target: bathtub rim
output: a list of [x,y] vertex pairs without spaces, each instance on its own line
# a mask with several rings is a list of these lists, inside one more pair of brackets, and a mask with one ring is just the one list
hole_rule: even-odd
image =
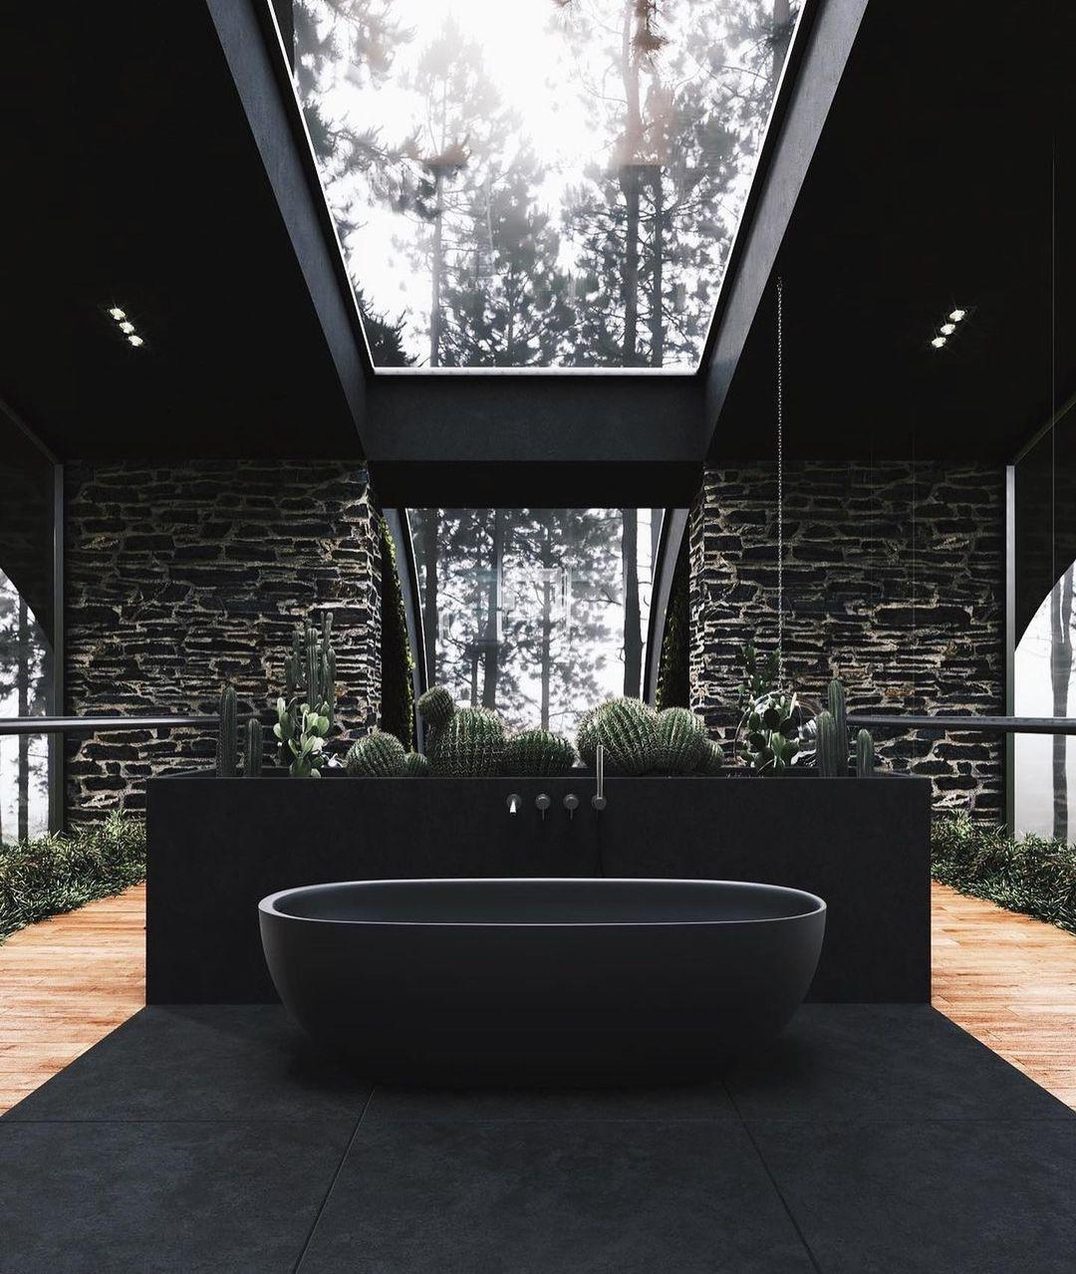
[[[516,877],[512,876],[474,877],[438,877],[374,878],[292,886],[263,897],[258,904],[258,915],[307,924],[372,928],[469,929],[649,929],[734,927],[785,923],[827,916],[827,902],[819,896],[795,887],[740,880],[668,877],[593,877],[562,876]],[[473,920],[422,920],[356,919],[300,916],[278,909],[277,902],[291,894],[324,891],[351,886],[425,885],[450,882],[502,884],[557,883],[590,884],[607,883],[708,886],[734,886],[738,890],[775,892],[811,901],[813,905],[808,909],[788,915],[733,919],[673,920],[648,920],[640,919],[571,921]]]

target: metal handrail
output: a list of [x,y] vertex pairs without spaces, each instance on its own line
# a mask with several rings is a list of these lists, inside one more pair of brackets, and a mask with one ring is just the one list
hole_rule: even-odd
[[955,732],[975,732],[1011,734],[1050,734],[1069,735],[1076,734],[1076,718],[1041,718],[998,716],[950,716],[858,714],[848,715],[849,726],[882,729],[933,729]]
[[217,725],[218,717],[214,715],[156,715],[143,717],[123,716],[92,716],[58,717],[43,716],[0,719],[0,735],[12,735],[58,733],[94,733],[98,731],[114,731],[184,727],[208,728]]

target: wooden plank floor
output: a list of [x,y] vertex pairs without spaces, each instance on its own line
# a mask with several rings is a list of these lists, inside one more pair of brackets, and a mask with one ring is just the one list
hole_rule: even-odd
[[96,901],[75,912],[53,917],[12,935],[0,947],[0,1112],[8,1109],[141,1008],[145,1000],[145,885],[138,885],[117,896]]
[[[139,1009],[144,1002],[145,887],[139,885],[114,898],[94,902],[76,913],[55,917],[14,935],[0,947],[0,1111],[6,1110]],[[1076,936],[935,884],[933,888],[934,1003],[941,1011],[1076,1109]]]

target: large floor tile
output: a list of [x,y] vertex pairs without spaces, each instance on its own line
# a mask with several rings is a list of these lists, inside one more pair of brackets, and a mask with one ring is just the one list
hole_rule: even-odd
[[17,1274],[191,1274],[202,1271],[235,1274],[275,1274],[293,1269],[354,1127],[353,1122],[263,1123],[34,1123],[10,1121],[0,1125],[0,1269]]
[[647,1087],[614,1087],[606,1089],[481,1089],[463,1091],[376,1087],[365,1120],[445,1120],[456,1122],[469,1120],[628,1120],[739,1119],[723,1083],[719,1081],[706,1084]]
[[1074,1118],[1069,1109],[936,1011],[925,1005],[820,1005],[804,1005],[786,1032],[763,1055],[728,1070],[724,1077],[733,1101],[744,1118],[814,1119],[929,1119]]
[[446,1123],[436,1121],[364,1121],[319,1221],[301,1269],[302,1274],[564,1274],[653,1274],[665,1270],[683,1274],[797,1274],[811,1270],[811,1263],[742,1126],[732,1121],[630,1121],[565,1123],[539,1120]]
[[369,1096],[371,1086],[319,1053],[278,1006],[160,1006],[144,1009],[8,1113],[10,1120],[73,1119],[293,1119],[358,1117]]
[[998,1121],[958,1120],[916,1123],[805,1124],[792,1121],[750,1124],[751,1132],[783,1196],[825,1274],[1057,1274],[1071,1274],[1076,1267],[1076,1124],[1069,1120]]

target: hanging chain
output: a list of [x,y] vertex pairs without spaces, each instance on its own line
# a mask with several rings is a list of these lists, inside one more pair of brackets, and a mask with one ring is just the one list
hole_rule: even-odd
[[776,289],[777,307],[776,377],[777,463],[777,570],[778,612],[778,673],[783,682],[784,631],[783,577],[784,559],[783,454],[783,281],[779,276]]

